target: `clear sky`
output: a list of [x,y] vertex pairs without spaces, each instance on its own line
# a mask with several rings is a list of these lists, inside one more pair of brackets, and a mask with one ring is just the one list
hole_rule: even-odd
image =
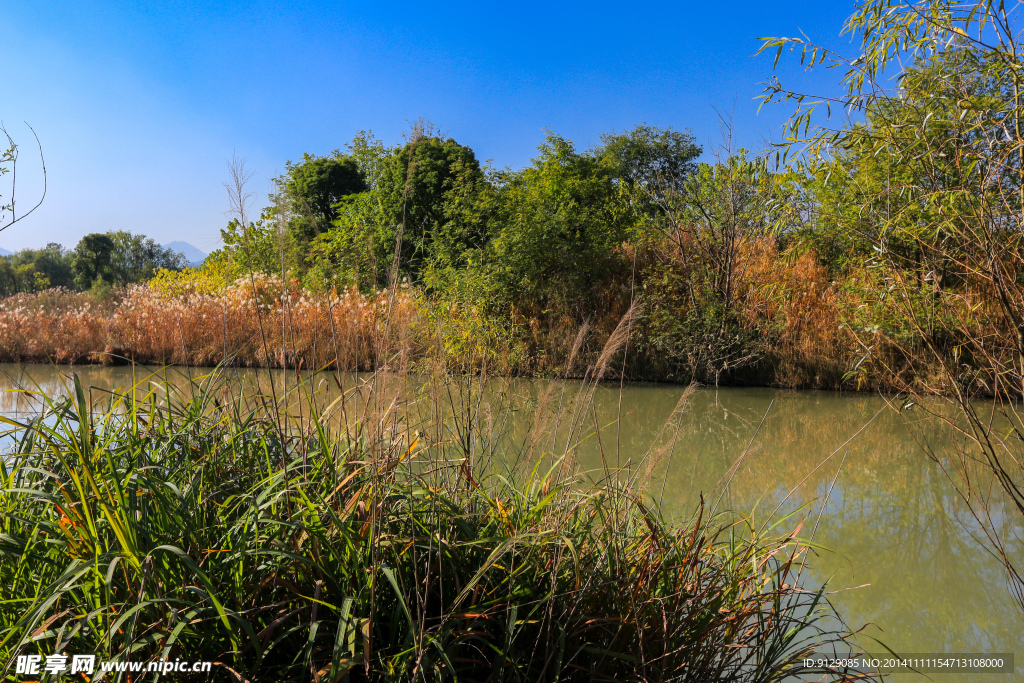
[[[39,190],[34,146],[24,120],[33,125],[43,144],[50,184],[45,203],[33,216],[0,233],[0,246],[12,251],[56,241],[72,247],[85,233],[119,229],[145,234],[163,243],[183,239],[206,251],[216,247],[226,219],[226,161],[235,151],[256,173],[252,187],[264,198],[271,178],[304,152],[323,154],[343,146],[359,129],[370,129],[384,142],[395,143],[413,120],[425,118],[493,164],[517,168],[529,162],[548,128],[586,148],[598,142],[600,133],[641,124],[690,129],[706,149],[722,140],[716,110],[733,116],[734,144],[757,150],[778,137],[789,110],[773,105],[756,114],[762,83],[772,74],[772,56],[754,57],[761,36],[805,34],[850,53],[849,38],[839,38],[842,22],[853,10],[853,1],[587,3],[221,2],[57,2],[53,0],[1,0],[0,5],[0,120],[22,145],[17,192],[24,208]],[[781,62],[780,76],[807,88],[834,92],[837,74],[803,75],[795,58]]]

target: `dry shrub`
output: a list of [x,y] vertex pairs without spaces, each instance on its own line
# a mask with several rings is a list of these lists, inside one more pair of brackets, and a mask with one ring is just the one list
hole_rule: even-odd
[[90,352],[102,347],[104,335],[102,327],[103,311],[91,297],[61,289],[56,289],[34,294],[20,294],[0,301],[0,362],[42,361],[60,363],[73,363],[85,360]]
[[[615,250],[619,263],[624,266],[609,273],[606,279],[593,287],[584,298],[570,302],[549,303],[549,309],[535,301],[521,300],[511,306],[508,317],[512,340],[509,351],[510,361],[507,365],[513,374],[526,374],[548,377],[583,378],[587,368],[597,363],[611,336],[616,332],[622,319],[639,300],[639,288],[643,279],[630,264],[641,267],[644,253],[634,245],[623,243]],[[622,352],[626,340],[616,350]]]
[[853,300],[840,283],[832,282],[813,251],[791,248],[781,252],[774,237],[741,237],[727,261],[715,258],[686,233],[677,241],[664,240],[641,253],[637,270],[644,279],[637,289],[642,292],[644,313],[640,325],[633,331],[641,352],[633,367],[635,377],[658,379],[669,377],[686,381],[758,384],[787,387],[836,388],[849,384],[844,377],[856,357],[857,342],[845,318]]
[[[117,311],[108,322],[107,330],[110,347],[138,361],[195,365],[213,365],[226,359],[248,366],[321,368],[336,361],[346,370],[367,369],[390,363],[394,357],[409,358],[416,339],[410,331],[418,319],[417,303],[409,290],[401,290],[392,297],[386,289],[370,297],[353,290],[316,297],[291,283],[286,288],[278,277],[264,276],[238,280],[219,294],[162,295],[145,286],[131,287]],[[385,323],[390,308],[390,326]]]
[[345,371],[390,366],[403,370],[426,350],[420,327],[422,306],[412,291],[405,288],[365,295],[353,290],[315,297],[292,282],[286,288],[278,277],[264,276],[240,279],[218,293],[165,294],[142,284],[124,289],[109,310],[99,310],[88,295],[65,293],[59,305],[44,305],[43,294],[10,298],[0,304],[0,361],[100,362],[115,363],[124,358],[145,363],[211,366],[225,361],[247,366],[320,368],[338,362]]
[[780,253],[773,239],[747,240],[740,245],[739,258],[746,265],[737,286],[739,307],[746,324],[771,337],[767,361],[772,370],[774,385],[791,387],[839,388],[857,347],[845,319],[845,313],[851,308],[851,301],[837,285],[829,280],[827,272],[813,252],[805,250]]

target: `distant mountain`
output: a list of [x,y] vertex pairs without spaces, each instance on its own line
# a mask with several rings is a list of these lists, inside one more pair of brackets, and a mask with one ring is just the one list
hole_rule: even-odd
[[0,256],[6,256],[11,255],[12,252],[6,250],[2,248],[0,248]]
[[184,241],[175,241],[164,245],[164,247],[183,254],[191,267],[196,267],[201,264],[207,255],[194,246]]

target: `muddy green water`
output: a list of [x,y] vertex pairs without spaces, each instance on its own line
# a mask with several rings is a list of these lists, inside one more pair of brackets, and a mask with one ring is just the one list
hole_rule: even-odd
[[[810,583],[828,580],[834,607],[850,627],[865,627],[858,638],[864,648],[879,653],[876,638],[898,653],[1016,652],[1018,673],[1010,675],[931,675],[937,681],[1024,680],[1024,616],[1010,594],[1002,567],[975,539],[979,530],[937,463],[925,458],[910,432],[942,449],[945,431],[918,411],[896,412],[880,396],[735,388],[694,390],[680,413],[674,412],[685,390],[680,386],[643,384],[599,387],[593,397],[594,410],[575,422],[583,428],[570,438],[571,406],[581,387],[577,382],[490,381],[476,414],[502,452],[526,459],[549,451],[561,452],[567,439],[584,438],[579,450],[582,467],[595,472],[607,465],[640,464],[635,469],[645,472],[653,450],[662,455],[647,477],[649,494],[661,502],[665,515],[680,517],[690,514],[701,498],[719,502],[720,509],[752,514],[760,519],[802,510],[785,524],[787,531],[806,518],[801,534],[824,547],[811,558]],[[41,366],[0,365],[0,391],[26,385],[56,396],[66,391],[67,370]],[[396,395],[403,395],[411,424],[442,408],[422,390],[422,380],[406,379]],[[133,383],[130,368],[76,368],[86,386],[108,389]],[[994,509],[994,522],[1019,558],[1024,558],[1024,520],[997,505]],[[242,370],[232,383],[268,390],[271,376],[279,395],[295,375]],[[20,393],[0,393],[0,413],[25,416],[38,408]],[[912,673],[887,677],[891,681],[926,680]],[[332,400],[331,382],[323,381],[324,400]],[[455,386],[455,404],[466,386]],[[746,454],[730,478],[729,473],[746,449]]]

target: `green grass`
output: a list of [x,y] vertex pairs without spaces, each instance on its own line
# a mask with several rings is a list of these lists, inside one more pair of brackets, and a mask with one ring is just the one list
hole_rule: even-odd
[[514,467],[498,460],[469,464],[465,438],[433,443],[414,434],[393,409],[342,421],[343,403],[324,407],[307,394],[301,417],[292,417],[262,401],[231,396],[225,377],[214,372],[182,394],[168,395],[163,387],[112,394],[99,407],[76,379],[72,398],[43,397],[44,415],[25,424],[5,420],[17,442],[16,455],[2,463],[0,501],[0,662],[6,680],[23,680],[12,672],[16,654],[95,653],[104,660],[152,661],[164,658],[217,661],[211,680],[292,681],[770,681],[820,673],[801,665],[810,652],[849,651],[822,590],[805,592],[796,585],[806,546],[788,536],[757,535],[747,524],[725,524],[702,509],[686,524],[668,524],[642,496],[610,477],[600,486],[582,487],[562,458],[547,472],[537,463]]

